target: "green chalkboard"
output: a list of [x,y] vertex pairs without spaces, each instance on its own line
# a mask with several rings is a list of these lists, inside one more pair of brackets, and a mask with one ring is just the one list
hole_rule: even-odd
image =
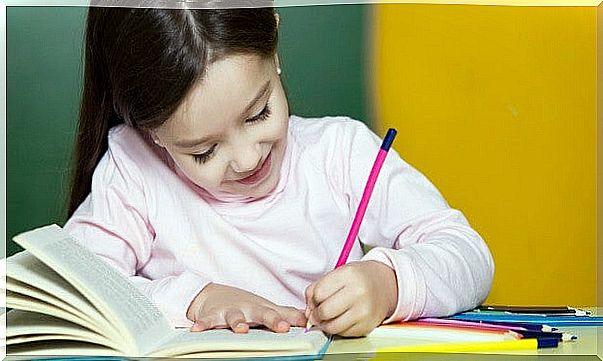
[[[65,223],[66,197],[69,179],[69,168],[80,97],[83,67],[82,45],[86,8],[76,7],[7,7],[7,240],[22,231],[51,223]],[[303,116],[346,115],[363,120],[367,119],[364,71],[366,60],[364,28],[367,7],[363,5],[338,5],[282,8],[278,9],[281,19],[279,50],[285,83],[292,112]],[[20,249],[12,242],[7,243],[7,256]]]
[[368,115],[365,91],[365,67],[368,57],[365,35],[365,19],[368,13],[368,7],[361,5],[324,6],[294,7],[282,8],[278,10],[281,18],[279,51],[283,70],[284,81],[289,98],[289,102],[293,113],[305,116],[336,115],[345,115],[361,120],[366,120]]
[[55,222],[60,223],[64,222],[65,197],[68,180],[68,170],[80,95],[82,67],[82,39],[85,9],[81,8],[21,7],[7,7],[7,14],[7,256],[13,253],[19,248],[8,240],[17,233],[35,227]]

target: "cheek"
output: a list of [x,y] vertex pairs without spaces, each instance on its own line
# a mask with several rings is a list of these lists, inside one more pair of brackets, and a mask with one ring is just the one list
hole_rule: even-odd
[[272,105],[272,119],[269,120],[269,125],[264,132],[269,140],[274,142],[282,140],[286,137],[288,128],[289,114],[288,105],[283,91],[280,85],[275,90],[274,95],[270,101]]
[[264,137],[266,142],[275,143],[279,143],[282,141],[286,134],[286,126],[281,122],[277,122],[279,123],[272,124],[267,130]]
[[286,138],[288,127],[288,117],[286,113],[278,114],[278,118],[274,120],[268,128],[267,132],[271,141],[278,142],[276,141],[281,141]]

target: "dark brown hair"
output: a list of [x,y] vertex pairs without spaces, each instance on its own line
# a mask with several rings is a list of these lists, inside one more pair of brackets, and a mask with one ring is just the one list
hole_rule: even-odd
[[69,218],[90,191],[93,171],[107,149],[107,138],[109,129],[117,124],[125,123],[138,129],[152,129],[161,125],[175,111],[194,83],[202,78],[208,65],[226,56],[236,54],[255,54],[265,57],[274,56],[277,44],[277,23],[273,8],[217,9],[192,10],[188,9],[143,9],[91,7],[89,11],[86,25],[84,82],[75,150],[68,211]]

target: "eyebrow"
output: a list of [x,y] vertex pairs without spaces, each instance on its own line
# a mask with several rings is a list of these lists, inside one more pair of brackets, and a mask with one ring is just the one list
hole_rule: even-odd
[[[271,83],[269,79],[260,89],[256,95],[247,105],[242,112],[240,116],[241,118],[250,111],[253,107],[258,101],[260,99],[265,96],[265,94],[269,91]],[[199,139],[189,140],[179,140],[173,143],[178,147],[181,148],[191,148],[197,145],[207,142],[213,138],[213,136],[204,137]]]

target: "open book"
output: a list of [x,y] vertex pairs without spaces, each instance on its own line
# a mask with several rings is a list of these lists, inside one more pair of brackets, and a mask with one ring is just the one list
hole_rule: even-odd
[[313,359],[320,358],[328,346],[330,340],[320,331],[314,330],[304,333],[303,328],[293,328],[287,333],[278,334],[267,330],[253,329],[247,334],[236,334],[228,330],[212,330],[201,332],[191,332],[186,329],[174,329],[155,305],[121,274],[71,238],[58,225],[51,225],[18,235],[13,240],[26,250],[8,258],[6,265],[7,275],[6,279],[7,307],[14,309],[7,313],[7,327],[6,342],[8,355],[47,356],[129,356],[180,357],[197,358],[291,356]]

